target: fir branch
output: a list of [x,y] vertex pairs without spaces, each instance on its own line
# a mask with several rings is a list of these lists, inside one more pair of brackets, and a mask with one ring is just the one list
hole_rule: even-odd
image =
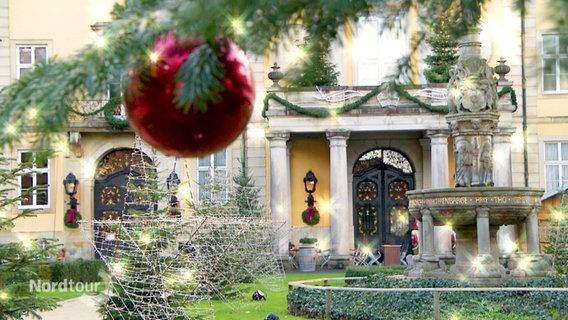
[[220,93],[224,88],[221,82],[224,78],[223,68],[211,46],[205,42],[200,47],[196,48],[184,63],[177,75],[177,81],[182,82],[182,89],[176,99],[176,103],[181,107],[183,107],[185,112],[188,113],[193,105],[194,112],[200,111],[201,112],[207,112],[207,102],[218,103],[221,98]]
[[[11,125],[10,130],[0,129],[0,144],[5,145],[21,140],[24,126],[38,133],[36,137],[38,143],[46,146],[55,135],[64,130],[74,100],[81,98],[94,98],[104,96],[110,80],[114,77],[126,77],[132,68],[141,67],[148,63],[148,54],[158,36],[174,29],[179,36],[198,36],[206,43],[213,44],[218,36],[225,36],[246,51],[257,54],[264,54],[286,36],[292,25],[302,24],[309,36],[324,44],[339,40],[345,25],[376,13],[379,8],[387,29],[395,28],[415,5],[415,1],[367,0],[363,1],[323,0],[194,0],[130,0],[121,5],[116,3],[112,15],[113,20],[107,26],[103,34],[107,44],[103,47],[88,45],[72,57],[36,67],[20,80],[4,88],[0,94],[0,122]],[[193,106],[201,110],[208,101],[215,101],[224,70],[206,47],[194,57],[190,58],[180,71],[179,78],[183,80],[184,89],[177,102],[186,109]],[[435,24],[443,12],[449,11],[453,34],[457,35],[478,22],[485,0],[440,0],[427,2],[418,12],[421,23]],[[243,33],[235,31],[229,16],[243,20]],[[41,110],[41,115],[31,121],[25,117],[34,108]],[[411,45],[416,48],[422,41],[417,41]],[[197,68],[188,73],[192,67]]]

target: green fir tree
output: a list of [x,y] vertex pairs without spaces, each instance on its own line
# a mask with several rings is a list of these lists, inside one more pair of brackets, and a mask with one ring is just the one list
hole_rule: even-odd
[[[38,272],[39,265],[55,255],[57,246],[54,239],[30,239],[18,242],[0,243],[0,319],[21,319],[25,316],[39,318],[38,311],[51,310],[57,306],[56,300],[52,298],[40,297],[36,291],[32,289],[30,282],[38,280]],[[38,190],[34,187],[17,196],[11,196],[18,188],[17,179],[29,173],[26,169],[32,167],[28,164],[22,164],[9,168],[16,162],[0,156],[0,210],[2,214],[0,218],[0,231],[7,231],[13,228],[15,220],[33,216],[33,210],[25,209],[12,217],[3,216],[12,208],[17,205],[23,198]]]
[[561,275],[568,275],[568,198],[568,194],[565,192],[561,192],[561,202],[560,206],[552,217],[548,219],[546,227],[547,229],[547,243],[544,248],[545,253],[552,255],[553,259],[553,268]]
[[330,51],[330,43],[322,38],[320,41],[315,41],[309,36],[304,38],[303,50],[306,56],[286,73],[284,79],[293,87],[331,86],[337,86],[339,73],[336,69],[336,65],[329,61]]
[[448,27],[449,21],[447,19],[441,19],[438,23],[433,25],[432,30],[432,34],[426,38],[426,42],[431,46],[432,54],[426,57],[424,61],[428,64],[428,68],[424,70],[424,75],[428,82],[433,83],[447,83],[450,78],[449,71],[457,62],[459,57],[457,49],[458,43],[454,35],[451,34]]
[[263,215],[264,209],[260,202],[260,189],[256,187],[252,176],[248,174],[243,168],[240,168],[239,173],[233,177],[234,186],[233,189],[232,196],[237,206],[239,216],[248,217],[260,217]]
[[179,266],[185,262],[177,257],[177,236],[183,232],[183,226],[176,221],[180,218],[171,214],[171,207],[166,203],[171,197],[159,181],[155,162],[142,151],[139,138],[137,138],[136,148],[132,155],[131,171],[127,181],[125,205],[120,223],[110,227],[110,231],[116,235],[117,240],[111,254],[102,258],[110,269],[110,293],[106,301],[99,310],[107,319],[190,319],[185,310],[188,287],[178,280],[172,281],[178,276]]

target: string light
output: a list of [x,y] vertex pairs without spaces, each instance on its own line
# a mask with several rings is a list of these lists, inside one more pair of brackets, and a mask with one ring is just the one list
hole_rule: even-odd
[[1,292],[0,295],[0,299],[2,300],[6,300],[8,298],[8,294],[5,292]]
[[37,109],[38,108],[32,107],[28,112],[28,118],[32,120],[36,118],[38,116],[39,112]]
[[112,264],[111,269],[112,273],[117,275],[121,274],[124,270],[124,269],[123,265],[119,262],[114,262],[116,263]]
[[32,248],[33,246],[33,241],[30,239],[26,239],[21,242],[23,247],[28,250]]
[[101,36],[97,36],[95,39],[95,44],[98,48],[102,48],[106,47],[107,43],[107,41],[105,37]]
[[152,242],[152,238],[150,234],[148,233],[142,233],[140,237],[140,240],[142,243],[147,245]]
[[149,54],[149,58],[152,63],[154,63],[158,62],[160,58],[160,54],[156,52],[152,52]]
[[528,266],[529,263],[527,258],[525,257],[523,258],[519,261],[519,263],[518,267],[522,270],[527,270]]
[[235,34],[239,35],[243,35],[245,32],[245,28],[243,23],[241,19],[237,17],[238,18],[231,18],[231,26],[235,33]]
[[12,136],[16,135],[17,131],[17,129],[15,125],[11,124],[7,124],[5,128],[5,133]]
[[561,221],[564,219],[564,215],[562,211],[558,210],[555,210],[552,214],[553,218],[560,222]]

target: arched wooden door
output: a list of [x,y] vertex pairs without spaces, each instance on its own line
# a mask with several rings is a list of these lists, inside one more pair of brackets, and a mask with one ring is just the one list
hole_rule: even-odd
[[384,244],[396,244],[403,245],[408,241],[406,236],[410,229],[410,224],[414,219],[408,211],[408,200],[406,196],[406,191],[415,189],[414,174],[412,166],[408,158],[398,151],[387,149],[373,149],[361,155],[355,163],[353,170],[353,205],[354,236],[356,248],[368,247],[376,250],[381,249]]
[[[110,151],[99,162],[95,172],[94,195],[94,216],[95,220],[119,220],[125,210],[125,200],[127,196],[127,185],[129,181],[129,176],[136,175],[135,168],[138,167],[134,162],[141,161],[140,156],[133,158],[134,149],[128,148]],[[114,238],[113,234],[109,228],[95,225],[94,236],[98,251],[105,255],[112,255],[112,251],[116,244]],[[144,154],[144,161],[151,165],[152,160]],[[95,257],[100,258],[100,254],[97,252]],[[144,208],[135,208],[139,210]]]

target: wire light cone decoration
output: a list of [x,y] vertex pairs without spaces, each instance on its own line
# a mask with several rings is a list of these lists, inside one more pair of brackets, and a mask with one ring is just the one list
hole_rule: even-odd
[[193,211],[191,216],[170,214],[168,201],[171,197],[158,182],[156,168],[152,166],[152,160],[143,153],[141,141],[137,138],[127,185],[124,209],[120,218],[116,220],[81,221],[81,228],[91,242],[97,256],[101,258],[110,272],[110,280],[108,298],[100,308],[106,319],[189,319],[214,317],[211,303],[201,303],[214,297],[226,302],[235,301],[240,305],[250,302],[250,294],[258,285],[253,281],[262,281],[265,291],[281,287],[284,281],[282,267],[274,253],[276,235],[281,233],[282,224],[275,225],[273,221],[263,218],[224,216],[203,216]]

